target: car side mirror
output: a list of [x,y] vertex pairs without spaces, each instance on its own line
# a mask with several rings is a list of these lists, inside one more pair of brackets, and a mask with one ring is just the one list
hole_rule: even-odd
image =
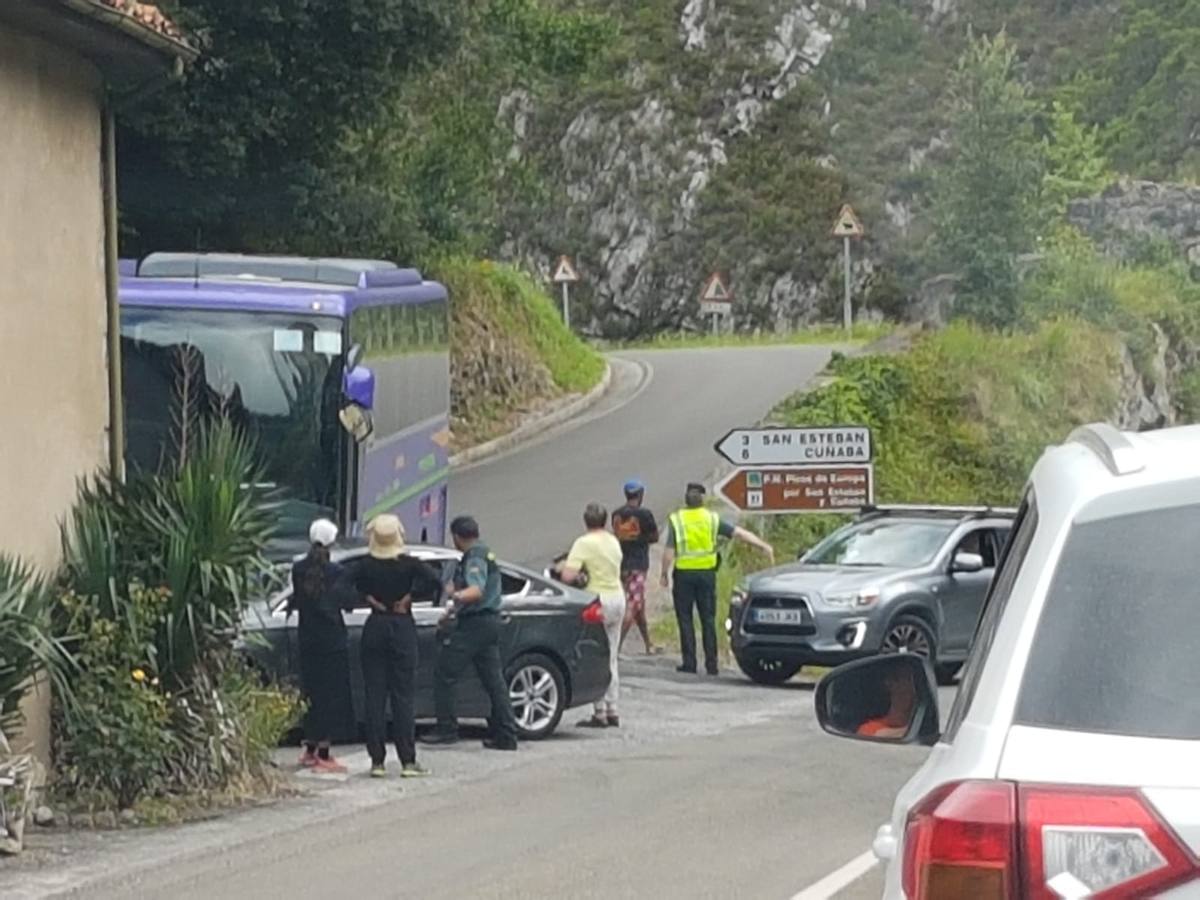
[[934,745],[940,737],[940,725],[935,674],[928,660],[915,654],[901,653],[878,656],[845,664],[826,675],[816,687],[815,706],[819,723],[826,732],[835,736],[880,743]]
[[982,555],[963,551],[956,553],[952,565],[951,573],[976,573],[982,571],[985,567],[984,560]]

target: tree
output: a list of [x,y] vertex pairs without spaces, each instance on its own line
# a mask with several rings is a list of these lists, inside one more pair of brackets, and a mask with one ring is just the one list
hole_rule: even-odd
[[947,165],[934,175],[935,258],[943,266],[959,274],[959,313],[992,327],[1010,327],[1018,321],[1017,288],[1017,257],[1034,246],[1043,163],[1042,148],[1033,131],[1036,107],[1016,73],[1016,51],[1002,32],[997,37],[972,39],[951,76],[948,94],[952,156]]
[[223,0],[189,0],[171,12],[203,44],[204,56],[179,83],[130,105],[121,115],[119,180],[127,252],[186,248],[244,250],[285,249],[294,231],[295,214],[316,196],[325,196],[347,130],[368,128],[388,113],[399,84],[423,63],[437,59],[453,42],[470,6],[467,0],[312,0],[300,4],[271,0],[233,4]]
[[1070,200],[1094,195],[1104,189],[1113,179],[1101,146],[1097,127],[1086,127],[1078,121],[1073,110],[1060,101],[1054,101],[1050,111],[1046,137],[1042,140],[1045,165],[1042,186],[1044,209],[1051,222],[1061,219],[1065,213]]

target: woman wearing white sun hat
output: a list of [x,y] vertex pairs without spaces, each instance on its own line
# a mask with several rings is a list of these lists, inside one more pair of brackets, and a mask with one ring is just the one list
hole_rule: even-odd
[[353,584],[372,609],[362,633],[361,652],[366,700],[367,740],[372,777],[385,777],[386,737],[386,708],[390,700],[394,735],[404,778],[429,774],[416,762],[414,704],[417,657],[417,631],[411,612],[413,597],[441,589],[437,575],[428,565],[405,553],[405,535],[403,525],[395,515],[385,514],[376,517],[367,526],[368,556],[356,566]]

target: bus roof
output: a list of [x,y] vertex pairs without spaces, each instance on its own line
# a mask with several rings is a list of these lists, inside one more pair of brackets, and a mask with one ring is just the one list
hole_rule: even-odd
[[347,317],[357,308],[447,300],[447,290],[439,283],[425,280],[419,271],[379,260],[189,253],[154,253],[140,261],[122,260],[120,264],[120,303],[126,306],[307,313]]

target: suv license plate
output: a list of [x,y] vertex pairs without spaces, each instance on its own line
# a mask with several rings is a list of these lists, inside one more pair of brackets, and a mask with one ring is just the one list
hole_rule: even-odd
[[803,618],[801,610],[795,609],[757,609],[755,613],[755,620],[761,624],[784,625],[803,625]]

